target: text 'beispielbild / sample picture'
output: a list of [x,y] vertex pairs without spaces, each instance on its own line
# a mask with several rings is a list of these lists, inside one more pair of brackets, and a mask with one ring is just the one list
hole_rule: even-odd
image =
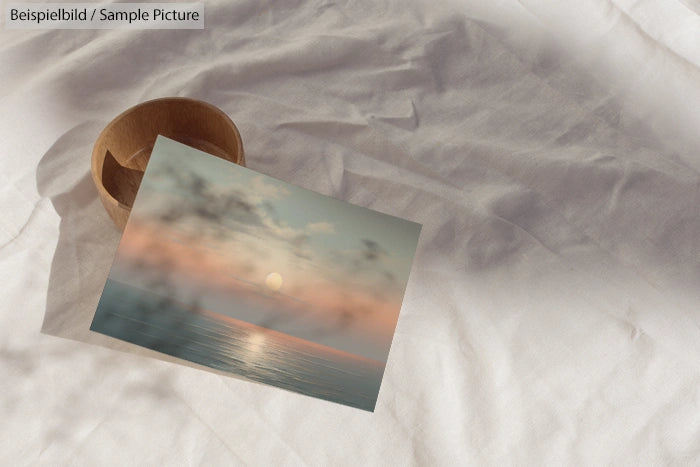
[[160,136],[153,151],[90,329],[198,364],[299,393],[371,411],[375,405],[421,228],[418,224],[347,203],[277,180]]

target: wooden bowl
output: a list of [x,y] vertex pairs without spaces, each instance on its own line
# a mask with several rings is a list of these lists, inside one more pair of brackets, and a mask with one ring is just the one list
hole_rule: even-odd
[[243,145],[238,129],[228,116],[215,106],[199,100],[178,97],[156,99],[139,104],[123,112],[108,124],[100,134],[93,148],[91,166],[92,177],[106,211],[120,230],[124,229],[145,169],[156,139],[159,134],[237,164],[245,166]]

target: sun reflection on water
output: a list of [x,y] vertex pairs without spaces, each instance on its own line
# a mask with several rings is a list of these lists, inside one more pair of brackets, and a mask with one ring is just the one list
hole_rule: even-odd
[[258,354],[262,352],[265,348],[266,338],[264,334],[260,333],[253,333],[246,339],[245,346],[246,350],[251,354]]

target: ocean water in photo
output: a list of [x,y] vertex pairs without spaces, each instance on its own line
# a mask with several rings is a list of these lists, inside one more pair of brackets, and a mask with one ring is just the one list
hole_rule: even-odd
[[117,338],[182,359],[245,377],[252,380],[307,395],[370,411],[374,410],[384,368],[382,363],[320,345],[194,307],[154,293],[108,278],[90,330]]

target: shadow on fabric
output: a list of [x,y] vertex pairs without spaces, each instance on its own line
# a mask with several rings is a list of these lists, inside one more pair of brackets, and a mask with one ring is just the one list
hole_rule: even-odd
[[[114,226],[102,206],[90,175],[90,155],[92,142],[100,130],[97,122],[86,122],[69,130],[58,139],[41,159],[37,169],[37,188],[40,196],[49,197],[60,219],[59,236],[51,267],[47,296],[46,309],[41,332],[47,334],[95,344],[100,336],[94,336],[89,327],[121,235]],[[69,185],[71,175],[74,179],[79,174],[77,181]],[[66,191],[61,191],[65,186],[72,186]]]

